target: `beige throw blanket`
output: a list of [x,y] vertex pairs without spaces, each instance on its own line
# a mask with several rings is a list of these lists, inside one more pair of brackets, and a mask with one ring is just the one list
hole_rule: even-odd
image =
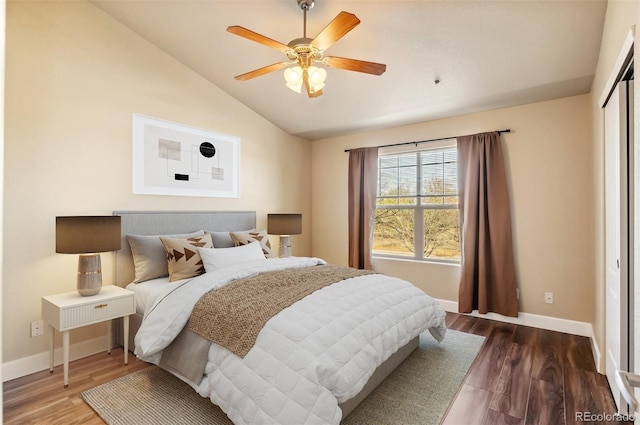
[[321,265],[311,267],[288,269],[261,273],[252,277],[238,280],[222,288],[209,292],[196,303],[189,322],[189,330],[208,340],[224,347],[243,358],[255,343],[258,334],[268,320],[285,308],[315,291],[344,279],[375,273],[371,271],[331,265]]

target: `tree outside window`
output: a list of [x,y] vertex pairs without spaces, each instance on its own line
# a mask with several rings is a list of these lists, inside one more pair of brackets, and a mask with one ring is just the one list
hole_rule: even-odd
[[460,261],[459,221],[458,216],[457,156],[455,146],[443,149],[424,150],[415,152],[378,155],[378,172],[377,203],[374,232],[374,254],[378,255],[407,257],[420,260],[447,260]]

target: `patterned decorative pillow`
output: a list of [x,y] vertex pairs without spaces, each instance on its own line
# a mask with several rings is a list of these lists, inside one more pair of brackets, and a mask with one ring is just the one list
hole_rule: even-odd
[[194,277],[205,273],[205,269],[197,248],[213,248],[212,238],[210,234],[206,233],[204,235],[191,237],[187,239],[162,237],[160,238],[167,254],[167,260],[169,275],[169,282]]
[[[230,231],[210,231],[206,230],[206,232],[211,234],[213,242],[214,248],[228,248],[236,246],[233,240],[230,235]],[[244,233],[257,231],[253,228],[251,229],[244,229],[232,230],[235,232],[240,232]]]
[[195,232],[180,234],[154,235],[128,235],[126,236],[130,246],[133,258],[135,270],[135,276],[133,282],[137,283],[161,277],[169,276],[166,252],[161,241],[160,237],[171,238],[186,238],[203,235],[204,231],[200,230]]
[[248,244],[255,241],[259,242],[264,253],[266,258],[273,258],[274,256],[269,240],[266,230],[255,230],[257,231],[235,232],[229,232],[229,233],[235,244],[235,246],[239,246]]

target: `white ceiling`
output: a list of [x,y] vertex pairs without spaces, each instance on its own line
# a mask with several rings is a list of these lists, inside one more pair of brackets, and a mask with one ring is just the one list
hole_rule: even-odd
[[408,124],[473,112],[589,93],[598,58],[607,2],[597,0],[504,1],[359,0],[345,1],[317,0],[307,19],[307,36],[313,38],[342,10],[355,14],[362,22],[328,50],[326,54],[388,64],[387,71],[380,76],[329,68],[323,95],[313,100],[285,87],[281,70],[247,81],[236,81],[233,76],[287,59],[283,53],[226,32],[228,26],[239,25],[285,44],[302,35],[303,14],[295,0],[223,1],[148,0],[126,1],[93,0],[97,6],[286,132],[310,139],[320,139],[367,129]]

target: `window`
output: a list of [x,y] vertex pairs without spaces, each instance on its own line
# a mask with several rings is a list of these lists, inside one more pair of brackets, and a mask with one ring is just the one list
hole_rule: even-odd
[[457,170],[457,153],[454,145],[444,148],[388,154],[380,154],[378,158],[378,180],[373,253],[379,256],[397,256],[423,260],[460,261]]

